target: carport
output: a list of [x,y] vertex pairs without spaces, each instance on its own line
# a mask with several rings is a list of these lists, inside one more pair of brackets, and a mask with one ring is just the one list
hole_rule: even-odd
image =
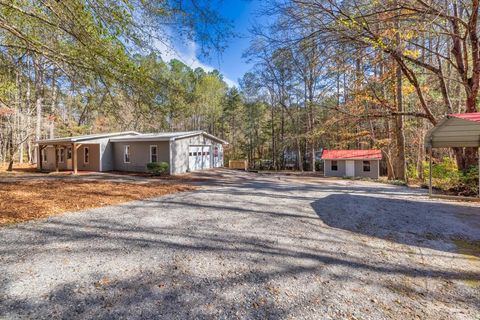
[[[432,148],[439,148],[466,147],[474,147],[479,148],[479,154],[480,152],[480,113],[462,113],[458,114],[449,114],[427,133],[425,140],[425,145],[429,153],[429,193],[432,197]],[[479,185],[480,183],[480,169],[479,171]],[[480,168],[480,155],[479,157],[479,170]],[[480,196],[480,187],[479,189],[479,198]]]

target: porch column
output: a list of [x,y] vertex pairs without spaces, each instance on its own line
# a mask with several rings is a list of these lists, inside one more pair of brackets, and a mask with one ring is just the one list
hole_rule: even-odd
[[58,150],[58,145],[55,145],[55,170],[58,174],[59,170],[59,165],[58,160],[59,154],[58,155],[59,148]]
[[73,143],[72,146],[72,154],[73,170],[73,174],[77,174],[78,170],[77,159],[77,147],[76,143]]
[[43,170],[42,165],[43,165],[42,160],[43,160],[42,155],[42,151],[44,147],[43,146],[39,144],[38,147],[38,159],[39,159],[38,161],[39,167],[38,167],[41,172]]

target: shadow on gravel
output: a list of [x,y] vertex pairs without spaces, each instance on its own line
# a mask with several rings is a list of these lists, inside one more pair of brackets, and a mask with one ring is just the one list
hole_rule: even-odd
[[403,199],[384,198],[372,196],[349,194],[333,194],[317,200],[311,203],[312,207],[324,223],[332,227],[381,238],[403,244],[419,246],[449,252],[454,252],[451,241],[456,239],[473,240],[480,240],[480,211],[478,207],[466,206],[455,204],[438,203],[414,201]]
[[[434,278],[456,280],[475,280],[480,278],[478,273],[433,268],[425,266],[412,266],[360,260],[352,254],[336,254],[335,244],[322,249],[299,243],[287,247],[248,232],[235,234],[220,228],[216,229],[215,224],[170,226],[160,227],[131,225],[125,222],[97,219],[68,223],[57,219],[41,224],[25,224],[19,227],[31,234],[43,235],[44,243],[30,242],[24,238],[15,239],[16,252],[1,252],[5,256],[12,256],[21,259],[34,248],[36,255],[47,254],[54,250],[56,255],[66,254],[70,257],[101,256],[111,254],[128,257],[130,253],[143,252],[142,256],[170,257],[160,264],[151,265],[139,274],[129,275],[119,272],[112,278],[98,273],[86,277],[93,280],[68,282],[53,288],[45,297],[34,299],[18,299],[4,295],[9,285],[6,281],[0,287],[0,295],[6,298],[0,302],[0,317],[13,318],[19,316],[29,318],[81,319],[90,318],[115,319],[121,318],[140,319],[210,319],[214,318],[275,319],[287,318],[299,306],[308,305],[309,297],[286,304],[278,301],[269,284],[273,281],[295,281],[308,275],[322,274],[326,267],[338,268],[339,273],[330,275],[335,282],[358,282],[364,272],[372,273],[371,281],[383,286],[379,277],[396,277],[404,275],[415,278]],[[469,297],[468,301],[447,293],[428,292],[431,299],[457,301],[475,306],[480,302],[477,297]],[[214,271],[207,274],[201,272],[196,273],[189,263],[193,259],[208,259]],[[252,266],[247,270],[235,270],[235,266],[245,264]],[[14,243],[3,243],[0,248],[10,248]],[[225,262],[230,266],[215,270]],[[332,198],[332,204],[345,199]],[[50,242],[64,245],[56,245],[54,249],[49,246]],[[371,199],[357,199],[357,201],[374,201]],[[421,291],[416,298],[424,299]],[[339,270],[351,270],[347,274]]]
[[[180,264],[169,264],[157,272],[147,272],[128,278],[111,278],[98,274],[91,276],[95,281],[87,285],[74,282],[63,284],[50,291],[44,299],[32,300],[26,299],[6,301],[0,304],[0,317],[9,315],[8,310],[12,310],[13,318],[19,315],[29,318],[78,319],[235,319],[284,319],[294,310],[296,306],[283,306],[277,303],[263,284],[277,275],[268,273],[252,272],[242,276],[210,277],[201,277],[186,273]],[[242,283],[256,287],[246,297],[237,293],[237,296],[231,294],[231,289],[242,290]],[[295,274],[301,271],[291,270]]]

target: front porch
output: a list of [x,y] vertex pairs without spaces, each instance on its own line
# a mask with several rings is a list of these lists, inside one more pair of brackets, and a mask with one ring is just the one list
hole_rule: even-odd
[[61,142],[57,143],[38,143],[38,162],[37,167],[39,171],[45,171],[49,172],[53,171],[57,172],[70,171],[74,174],[76,174],[80,171],[100,171],[100,149],[99,144],[87,143],[89,144],[76,143]]

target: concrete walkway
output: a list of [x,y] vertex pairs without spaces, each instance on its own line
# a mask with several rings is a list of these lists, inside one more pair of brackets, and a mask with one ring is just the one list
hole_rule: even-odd
[[0,318],[65,319],[101,318],[106,319],[399,319],[476,319],[480,317],[480,261],[478,256],[458,253],[480,243],[480,209],[478,205],[429,200],[422,190],[356,181],[253,174],[222,170],[196,175],[205,179],[200,190],[53,217],[49,219],[0,228]]

